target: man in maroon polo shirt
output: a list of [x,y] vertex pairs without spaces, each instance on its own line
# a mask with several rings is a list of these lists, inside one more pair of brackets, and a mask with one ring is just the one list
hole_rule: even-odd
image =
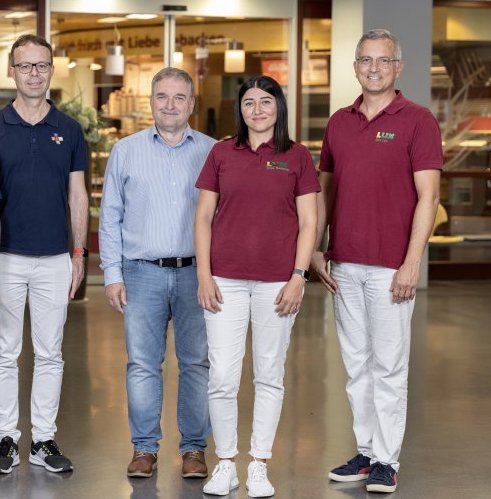
[[[397,488],[398,460],[406,424],[408,366],[410,345],[410,325],[422,256],[434,221],[439,199],[439,179],[443,161],[439,125],[429,110],[406,99],[394,86],[404,67],[399,40],[387,30],[373,30],[364,34],[357,45],[354,66],[355,73],[363,92],[351,106],[338,110],[329,120],[324,137],[320,162],[322,191],[319,195],[317,248],[329,226],[328,250],[314,252],[312,266],[324,284],[334,295],[335,320],[343,359],[348,374],[347,391],[353,414],[353,427],[357,443],[357,455],[328,474],[332,480],[346,482],[366,479],[367,491],[392,492]],[[330,271],[325,267],[330,260]]]

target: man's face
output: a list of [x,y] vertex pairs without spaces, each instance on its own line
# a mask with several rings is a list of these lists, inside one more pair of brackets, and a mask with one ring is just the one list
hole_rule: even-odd
[[[390,40],[384,39],[379,40],[367,40],[362,44],[361,49],[358,55],[358,60],[354,62],[355,75],[359,82],[364,93],[375,94],[382,94],[388,91],[393,91],[395,86],[395,81],[399,76],[403,69],[403,61],[392,61],[395,57],[393,44]],[[380,62],[388,58],[390,61],[386,67]],[[366,60],[371,60],[371,64],[366,64]]]
[[156,125],[159,131],[171,133],[178,133],[182,131],[186,128],[189,118],[194,108],[195,101],[194,96],[190,95],[190,88],[187,82],[180,78],[170,77],[162,79],[155,84],[151,98],[151,108],[153,117]]
[[[17,93],[24,98],[29,99],[36,99],[44,97],[49,87],[51,78],[53,74],[53,66],[51,65],[46,73],[40,73],[37,68],[33,66],[31,72],[25,74],[21,73],[18,66],[13,67],[9,66],[9,75],[14,79],[17,89]],[[15,48],[13,60],[14,65],[29,63],[35,64],[38,63],[51,63],[50,51],[46,47],[28,43],[28,44]]]

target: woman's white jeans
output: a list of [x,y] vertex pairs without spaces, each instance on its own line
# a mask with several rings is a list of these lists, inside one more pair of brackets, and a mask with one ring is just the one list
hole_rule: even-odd
[[348,374],[347,391],[353,414],[353,427],[359,452],[376,461],[391,465],[394,469],[399,470],[399,459],[406,423],[408,366],[410,349],[411,319],[415,300],[394,303],[390,289],[395,270],[377,266],[331,262],[331,274],[339,286],[334,296],[335,319],[343,360]]
[[264,282],[214,277],[223,297],[221,311],[215,314],[205,311],[210,363],[210,373],[208,393],[210,415],[217,456],[222,459],[231,458],[238,454],[237,439],[237,395],[239,388],[249,320],[252,328],[252,350],[255,393],[250,454],[257,458],[267,459],[271,457],[271,452],[281,412],[284,392],[283,382],[285,361],[290,338],[290,333],[295,319],[294,315],[279,316],[275,311],[275,300],[280,290],[286,283],[282,282]]
[[72,277],[71,259],[68,253],[50,257],[34,257],[0,253],[0,439],[10,435],[17,443],[21,434],[17,427],[19,416],[18,389],[18,369],[17,360],[21,352],[25,303],[28,296],[31,321],[31,334],[34,353],[34,368],[31,398],[31,411],[32,437],[34,442],[52,439],[56,431],[55,421],[59,404],[63,371],[62,348],[63,328],[66,318],[69,291]]

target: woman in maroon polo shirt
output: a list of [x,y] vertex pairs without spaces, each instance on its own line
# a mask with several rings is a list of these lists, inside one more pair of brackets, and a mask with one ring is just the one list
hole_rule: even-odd
[[249,320],[252,327],[252,350],[254,369],[255,401],[250,453],[253,458],[249,466],[246,486],[250,497],[266,497],[274,494],[274,489],[267,477],[266,461],[270,456],[282,406],[284,367],[291,330],[301,303],[316,234],[316,194],[320,189],[311,155],[305,147],[290,140],[288,133],[286,100],[280,86],[271,77],[259,76],[248,79],[241,87],[235,105],[236,137],[218,143],[212,148],[196,184],[201,190],[196,214],[195,235],[199,285],[198,300],[205,310],[210,362],[209,401],[211,421],[219,463],[203,492],[224,496],[239,485],[234,459],[237,454],[237,399]]

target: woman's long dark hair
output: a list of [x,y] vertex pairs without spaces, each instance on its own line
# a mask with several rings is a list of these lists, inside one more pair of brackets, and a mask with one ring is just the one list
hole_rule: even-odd
[[268,76],[254,76],[245,81],[241,86],[235,102],[235,119],[237,134],[237,138],[236,145],[247,145],[249,136],[248,129],[241,112],[241,102],[244,95],[250,88],[258,88],[274,97],[276,101],[277,111],[277,119],[274,128],[273,140],[276,152],[283,152],[291,148],[292,143],[289,136],[288,127],[288,115],[286,99],[280,85],[272,78]]

